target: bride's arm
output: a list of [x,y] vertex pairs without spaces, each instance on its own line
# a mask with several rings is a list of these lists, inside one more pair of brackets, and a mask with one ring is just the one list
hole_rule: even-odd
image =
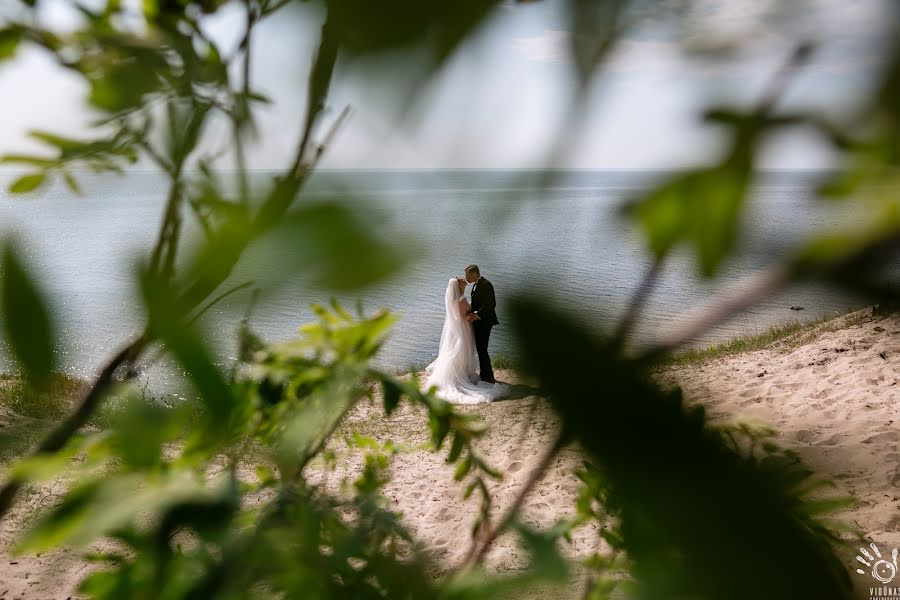
[[469,303],[465,298],[461,298],[458,304],[461,319],[464,321],[469,320],[468,317]]

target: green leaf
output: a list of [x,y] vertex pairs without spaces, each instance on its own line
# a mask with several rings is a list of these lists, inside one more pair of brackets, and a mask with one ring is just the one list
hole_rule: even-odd
[[[131,46],[120,49],[129,55],[129,60],[117,62],[92,79],[89,101],[94,107],[110,112],[116,112],[135,107],[143,102],[144,96],[159,90],[161,84],[157,73],[164,73],[168,68],[167,63],[152,50]],[[108,44],[115,40],[107,39]]]
[[189,378],[206,409],[203,416],[208,419],[207,425],[197,432],[208,442],[227,434],[231,416],[240,405],[221,370],[213,363],[208,350],[198,334],[186,324],[184,314],[175,302],[176,294],[165,281],[144,270],[140,278],[141,291],[148,313],[148,327],[162,341]]
[[567,530],[568,524],[562,523],[548,530],[542,531],[535,530],[517,521],[514,526],[531,554],[531,565],[535,572],[536,576],[552,580],[561,581],[565,579],[568,573],[568,563],[560,554],[557,548],[557,541]]
[[78,182],[71,172],[63,170],[62,173],[63,179],[66,184],[72,192],[78,195],[81,195],[82,191],[80,186]]
[[218,482],[219,489],[212,489],[200,482],[194,473],[180,471],[166,474],[158,479],[148,479],[141,474],[129,474],[109,477],[89,482],[73,489],[60,503],[31,528],[17,546],[17,551],[41,551],[58,545],[65,544],[81,547],[135,522],[139,515],[149,512],[160,512],[184,502],[196,502],[213,501],[230,492],[226,482]]
[[477,480],[473,481],[465,488],[463,498],[465,500],[469,499],[479,483],[479,479],[475,479]]
[[182,99],[168,101],[166,108],[167,138],[167,158],[170,164],[175,165],[182,164],[195,148],[203,130],[210,106]]
[[90,143],[62,136],[41,130],[29,131],[28,136],[34,139],[59,149],[64,152],[68,151],[79,150]]
[[398,384],[388,377],[383,377],[382,383],[384,408],[386,415],[390,415],[398,405],[401,399],[402,389]]
[[29,277],[25,268],[20,261],[13,245],[9,242],[4,251],[2,265],[2,315],[6,336],[10,346],[26,376],[32,384],[39,385],[46,381],[56,366],[56,358],[54,351],[56,344],[51,318],[41,293],[36,285]]
[[11,193],[19,194],[33,191],[42,185],[45,181],[46,177],[46,173],[42,172],[22,176],[11,183],[8,189]]
[[190,407],[185,404],[173,409],[159,404],[144,401],[142,398],[135,398],[128,403],[114,425],[110,441],[112,447],[122,459],[123,463],[136,470],[161,466],[163,461],[163,445],[167,442],[174,440],[183,430],[189,416]]
[[329,4],[329,24],[333,27],[341,49],[353,55],[366,55],[419,45],[434,63],[440,64],[470,32],[486,19],[499,3],[495,0],[461,0],[451,3],[421,2],[417,0],[399,0],[387,3],[375,3],[365,0],[332,0]]
[[399,252],[399,243],[395,240],[389,241],[379,236],[368,221],[371,216],[344,203],[307,203],[285,217],[274,235],[274,242],[292,252],[286,254],[294,259],[294,269],[309,273],[317,286],[327,289],[342,291],[354,290],[375,283],[403,270],[416,252]]
[[454,473],[454,480],[459,481],[463,479],[467,475],[471,469],[473,462],[470,454],[463,461],[459,463]]
[[0,163],[9,164],[18,163],[44,168],[53,166],[56,162],[56,159],[19,154],[7,154],[0,157]]
[[265,486],[269,485],[275,482],[276,478],[274,473],[271,468],[265,465],[257,465],[255,469],[255,473],[258,479],[259,479],[260,485]]
[[22,39],[23,35],[23,31],[21,27],[15,26],[11,26],[0,29],[0,62],[13,58]]
[[[514,302],[510,310],[525,370],[541,382],[561,418],[563,430],[575,437],[602,474],[605,512],[617,520],[616,536],[607,538],[631,559],[631,575],[641,588],[636,597],[669,598],[676,589],[680,598],[720,598],[722,587],[741,579],[739,598],[848,597],[849,583],[846,568],[832,552],[825,526],[811,515],[843,506],[833,498],[805,505],[794,491],[799,477],[804,475],[792,458],[764,463],[735,451],[717,430],[708,426],[704,415],[681,401],[680,394],[661,388],[641,363],[622,355],[617,343],[592,334],[584,321],[547,307],[535,297]],[[798,582],[796,577],[798,561],[809,576]],[[712,555],[708,548],[730,546],[730,552]],[[766,578],[756,581],[745,573],[766,572]]]
[[429,424],[431,432],[433,446],[435,450],[439,450],[450,429],[449,417],[444,414],[437,414],[434,412],[429,413]]
[[626,211],[634,218],[644,231],[651,251],[658,260],[683,241],[693,245],[702,274],[712,276],[721,262],[734,246],[741,207],[749,184],[749,173],[740,167],[727,164],[722,166],[688,172],[664,183],[642,199],[627,206]]
[[447,462],[452,463],[458,459],[463,449],[465,440],[463,436],[457,431],[454,434],[450,450],[447,457]]

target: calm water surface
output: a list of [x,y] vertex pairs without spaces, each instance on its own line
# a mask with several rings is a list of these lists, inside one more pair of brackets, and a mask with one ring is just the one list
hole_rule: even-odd
[[[618,316],[650,262],[639,235],[617,213],[623,201],[641,192],[655,175],[644,173],[572,172],[539,193],[521,173],[479,172],[365,172],[320,174],[307,194],[345,202],[361,213],[376,233],[394,240],[414,240],[404,250],[415,259],[402,274],[360,293],[369,309],[381,305],[403,316],[379,360],[382,366],[397,368],[425,364],[435,356],[440,335],[446,280],[476,262],[497,289],[500,326],[493,330],[491,345],[493,355],[514,355],[514,347],[503,303],[524,287],[600,327]],[[158,229],[165,193],[163,180],[155,174],[137,173],[121,177],[88,177],[83,197],[74,196],[61,186],[52,186],[31,199],[0,195],[0,231],[17,235],[58,312],[63,340],[60,358],[69,372],[91,375],[142,324],[133,275],[136,262],[152,246]],[[758,184],[745,214],[746,230],[738,254],[727,262],[714,282],[701,278],[688,252],[673,256],[639,323],[635,343],[645,342],[679,322],[680,316],[700,303],[714,300],[716,291],[789,253],[815,231],[848,225],[862,219],[863,211],[850,205],[826,203],[810,196],[809,176],[781,174]],[[270,339],[289,339],[300,324],[312,319],[309,304],[328,300],[328,292],[312,288],[302,277],[283,282],[264,247],[250,253],[233,276],[235,284],[251,279],[266,288],[251,318],[256,331]],[[694,341],[698,347],[801,318],[813,318],[864,306],[868,299],[851,297],[813,285],[794,286]],[[239,293],[209,312],[205,331],[216,347],[223,365],[232,355],[234,326],[247,306],[249,293]],[[154,387],[174,387],[176,377],[163,367],[152,375]],[[789,310],[796,305],[805,307],[801,313]],[[355,304],[356,297],[341,298]]]

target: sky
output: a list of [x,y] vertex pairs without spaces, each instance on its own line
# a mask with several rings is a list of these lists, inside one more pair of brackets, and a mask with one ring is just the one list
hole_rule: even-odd
[[[886,0],[697,0],[680,14],[683,27],[677,30],[653,18],[629,31],[590,89],[584,119],[567,131],[557,167],[605,169],[677,169],[714,160],[725,141],[721,129],[701,123],[698,116],[708,104],[751,105],[800,38],[820,43],[811,64],[792,82],[780,107],[812,108],[839,120],[857,110],[884,53]],[[572,110],[573,69],[567,53],[571,29],[557,0],[501,5],[482,28],[426,84],[417,87],[395,69],[340,61],[324,121],[325,125],[347,104],[354,113],[322,160],[324,168],[539,168],[547,163],[550,150]],[[262,25],[253,47],[254,86],[276,102],[259,113],[260,135],[247,154],[250,168],[271,170],[284,166],[293,153],[305,108],[305,82],[322,15],[306,7],[297,16],[275,16]],[[36,128],[74,135],[84,134],[90,116],[84,104],[85,86],[75,77],[60,70],[39,50],[30,49],[0,67],[0,153],[38,150],[25,134]],[[810,131],[796,130],[771,138],[763,148],[759,166],[769,169],[812,169],[833,166],[838,157]],[[243,18],[237,5],[204,24],[209,34],[226,47],[235,44]],[[41,18],[54,27],[70,27],[73,17],[64,0],[44,0]],[[730,60],[698,58],[683,48],[717,48],[730,42],[740,48]],[[209,129],[210,147],[228,145],[228,129],[220,122]],[[227,154],[219,166],[228,167]]]

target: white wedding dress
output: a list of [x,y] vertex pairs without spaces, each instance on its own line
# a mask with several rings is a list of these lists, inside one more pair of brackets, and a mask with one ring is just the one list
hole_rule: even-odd
[[460,304],[466,301],[465,308],[469,307],[464,293],[459,291],[459,285],[455,277],[449,280],[445,295],[445,305],[446,313],[440,342],[438,358],[426,367],[427,377],[425,384],[425,390],[435,385],[439,397],[451,403],[466,404],[489,402],[506,393],[508,389],[506,385],[498,383],[493,384],[479,380],[476,370],[476,353],[473,328],[471,322],[464,320],[460,313]]

